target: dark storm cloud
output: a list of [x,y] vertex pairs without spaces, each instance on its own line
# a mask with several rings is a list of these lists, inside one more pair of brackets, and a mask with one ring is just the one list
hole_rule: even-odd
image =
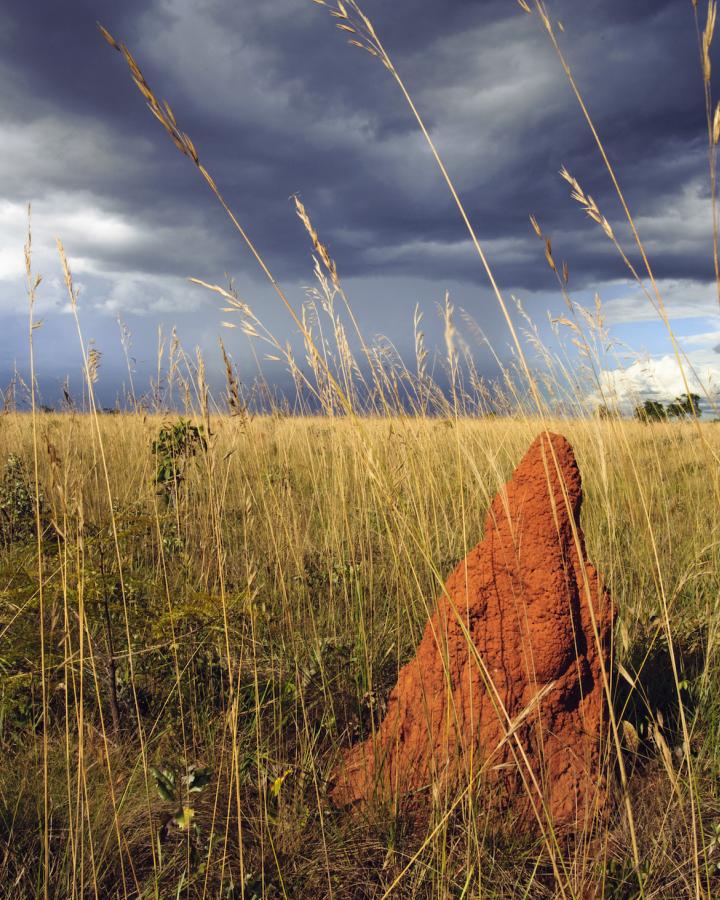
[[[325,10],[307,0],[231,3],[226,0],[126,0],[122,4],[87,0],[62,5],[39,0],[2,12],[0,120],[7,139],[0,156],[2,200],[11,210],[30,199],[58,214],[70,255],[79,257],[90,287],[106,273],[115,287],[105,285],[97,307],[116,314],[131,299],[130,312],[141,313],[143,302],[158,315],[190,308],[168,281],[191,274],[222,281],[223,273],[254,279],[254,265],[191,166],[179,155],[145,108],[119,56],[97,35],[96,19],[129,45],[157,93],[167,99],[230,203],[279,277],[294,284],[307,281],[309,247],[289,198],[300,194],[345,278],[412,279],[413,291],[425,280],[430,294],[442,283],[486,284],[442,179],[395,84],[377,61],[347,45]],[[575,289],[600,286],[625,274],[611,246],[571,199],[557,171],[565,164],[625,236],[619,206],[586,125],[536,16],[525,16],[512,0],[367,0],[366,8],[432,131],[503,286],[533,292],[553,289],[553,280],[527,218],[533,212],[553,239],[556,255],[568,260]],[[556,0],[549,8],[564,25],[562,44],[635,213],[644,223],[659,277],[703,281],[710,278],[703,98],[691,5],[673,0]],[[385,328],[385,298],[368,296],[363,316],[373,330]]]
[[[87,190],[125,213],[157,227],[188,222],[213,231],[226,263],[243,264],[201,186],[145,111],[121,63],[98,36],[94,20],[101,19],[130,45],[157,91],[168,97],[220,185],[282,274],[292,277],[306,270],[306,250],[287,201],[291,192],[300,192],[348,275],[364,273],[368,251],[425,241],[450,245],[465,238],[460,223],[398,91],[379,64],[346,46],[322,8],[300,2],[229,4],[223,0],[202,3],[178,2],[39,4],[11,18],[3,54],[19,90],[8,95],[6,118],[74,118],[75,133],[47,137],[81,149],[77,166],[68,152],[61,173],[52,167],[14,183],[17,198],[48,189]],[[368,3],[367,8],[424,111],[483,237],[528,237],[527,214],[533,212],[552,230],[583,231],[580,212],[572,206],[556,171],[564,161],[613,215],[617,207],[589,135],[536,21],[507,1],[483,3],[406,0],[396,4]],[[555,16],[564,20],[568,53],[636,211],[660,205],[690,177],[702,177],[702,106],[693,21],[688,8],[675,2],[554,4]],[[474,256],[452,258],[453,271],[442,272],[442,255],[419,252],[386,262],[388,270],[480,279]],[[170,247],[163,253],[107,254],[111,265],[176,272]],[[513,259],[503,277],[528,288],[546,283],[537,247],[523,267]],[[594,252],[578,260],[578,239],[566,246],[577,276],[597,277],[603,273]],[[97,141],[90,172],[83,160],[82,144]],[[590,226],[582,233],[582,243],[600,241]],[[608,251],[608,274],[616,268]]]

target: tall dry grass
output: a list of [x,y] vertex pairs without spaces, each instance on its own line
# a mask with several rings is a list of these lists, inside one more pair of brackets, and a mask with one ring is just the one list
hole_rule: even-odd
[[[333,809],[326,798],[327,778],[341,748],[373,727],[399,667],[413,653],[443,576],[480,536],[489,501],[543,423],[528,419],[308,418],[212,418],[208,451],[188,465],[183,489],[168,507],[155,491],[151,445],[163,419],[132,414],[100,418],[39,415],[39,481],[43,488],[47,719],[43,726],[36,576],[32,576],[33,546],[19,541],[3,553],[3,744],[12,763],[3,770],[4,884],[16,885],[16,896],[34,895],[44,836],[48,834],[50,892],[56,896],[172,895],[213,896],[244,879],[278,895],[380,896],[399,877],[397,896],[450,895],[465,886],[469,896],[580,896],[603,881],[621,894],[631,889],[633,864],[622,808],[595,845],[557,846],[514,838],[511,823],[490,819],[479,796],[432,821],[432,840],[405,832],[403,816],[379,809],[360,819]],[[584,524],[590,557],[604,574],[619,609],[613,686],[646,896],[691,896],[698,867],[705,886],[714,887],[717,771],[717,514],[700,439],[691,423],[648,426],[625,421],[565,420],[546,423],[570,436],[585,476]],[[693,858],[689,782],[662,611],[665,593],[690,734],[694,802],[704,830],[703,857]],[[187,776],[196,767],[213,773],[204,791],[169,800],[157,788],[151,767]],[[31,459],[34,443],[27,415],[5,416],[0,452]],[[114,507],[107,504],[97,441],[103,440]],[[126,622],[111,518],[115,518],[127,612]],[[183,806],[197,832],[170,818]],[[43,785],[48,784],[49,830],[43,829]],[[718,449],[717,425],[705,425],[703,437]],[[48,741],[47,780],[43,778],[42,740]]]

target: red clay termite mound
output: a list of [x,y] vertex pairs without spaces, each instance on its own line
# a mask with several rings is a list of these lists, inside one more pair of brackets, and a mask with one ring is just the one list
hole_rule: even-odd
[[403,668],[388,701],[386,716],[373,737],[347,751],[335,774],[331,798],[338,805],[396,798],[414,805],[428,803],[434,787],[493,786],[484,794],[525,816],[529,826],[538,815],[545,828],[549,817],[554,827],[588,824],[604,808],[606,793],[602,761],[609,725],[601,666],[609,676],[613,609],[595,569],[586,561],[583,532],[580,527],[581,478],[571,445],[563,436],[544,432],[534,441],[507,485],[496,495],[487,518],[484,538],[452,572],[413,659]]

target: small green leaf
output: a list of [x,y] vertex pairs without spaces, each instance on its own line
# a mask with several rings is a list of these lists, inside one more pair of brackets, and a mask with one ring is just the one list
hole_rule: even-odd
[[210,783],[212,776],[212,771],[208,768],[201,768],[203,769],[192,770],[187,777],[187,782],[188,792],[200,792]]
[[151,770],[154,777],[158,793],[162,800],[166,802],[176,802],[175,779],[173,773],[166,770],[161,770],[153,766]]

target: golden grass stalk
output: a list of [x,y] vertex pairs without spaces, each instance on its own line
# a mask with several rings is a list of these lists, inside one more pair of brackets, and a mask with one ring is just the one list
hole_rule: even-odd
[[28,342],[30,361],[30,386],[33,456],[34,502],[37,566],[41,679],[42,721],[43,809],[43,876],[42,887],[44,899],[49,896],[50,836],[50,803],[48,783],[48,732],[49,728],[45,642],[45,607],[43,557],[43,531],[40,508],[40,485],[39,481],[34,342],[34,333],[43,323],[34,319],[34,312],[37,290],[41,282],[41,276],[32,273],[32,242],[31,209],[28,205],[28,229],[26,243],[24,249],[26,284],[29,314]]

